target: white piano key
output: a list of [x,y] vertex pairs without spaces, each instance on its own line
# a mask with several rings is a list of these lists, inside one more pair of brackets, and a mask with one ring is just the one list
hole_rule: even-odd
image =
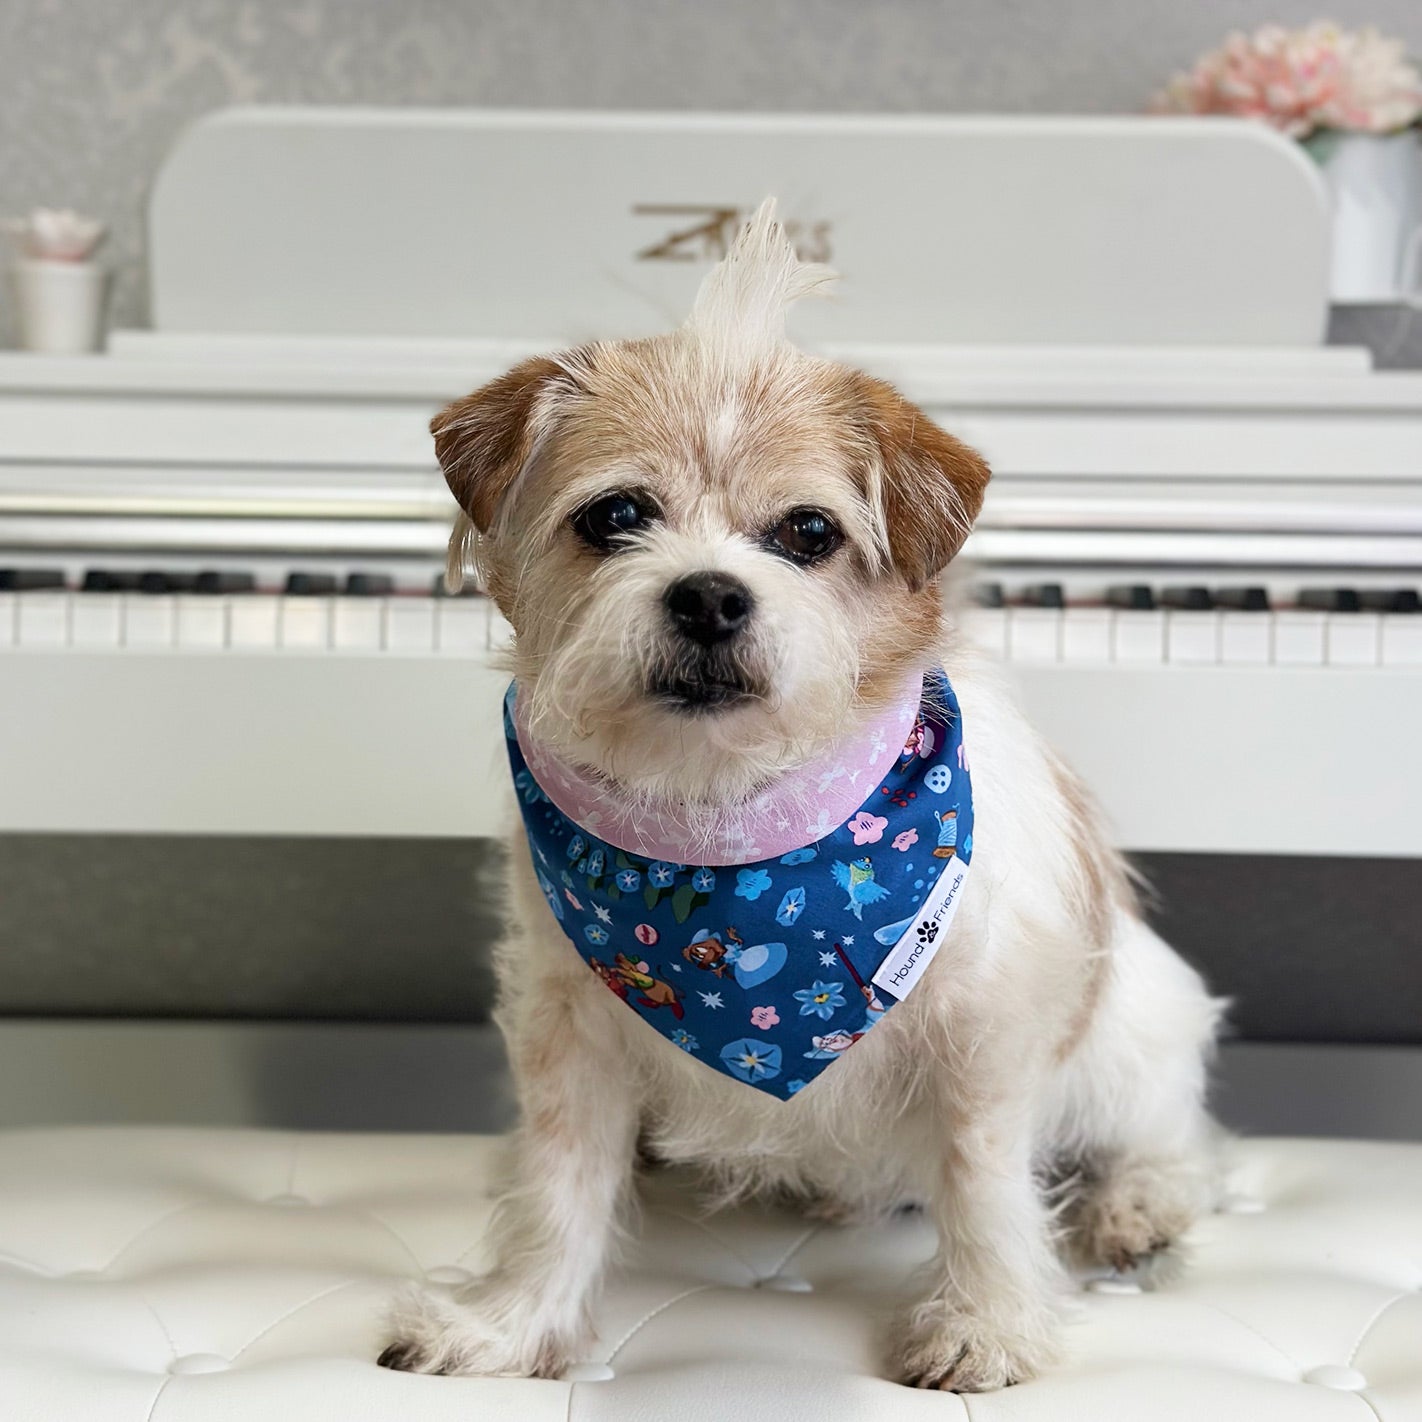
[[437,646],[441,653],[455,655],[469,655],[482,653],[487,647],[489,632],[489,604],[485,598],[459,597],[437,599]]
[[176,599],[168,594],[126,594],[123,600],[123,643],[126,648],[159,649],[172,647],[175,639]]
[[1065,662],[1087,662],[1106,663],[1111,660],[1112,652],[1113,611],[1107,608],[1082,607],[1078,608],[1068,607],[1063,614],[1061,629],[1061,659]]
[[1158,663],[1164,661],[1165,631],[1165,617],[1162,611],[1143,611],[1119,610],[1115,616],[1113,649],[1115,661]]
[[12,593],[0,593],[0,647],[12,646],[14,642],[16,631],[16,596]]
[[489,630],[489,650],[501,650],[512,645],[514,638],[514,628],[491,603]]
[[388,651],[413,653],[430,652],[434,646],[434,599],[426,596],[391,598],[386,605],[385,646]]
[[1381,618],[1378,614],[1358,612],[1328,614],[1326,620],[1326,654],[1328,663],[1332,665],[1361,666],[1376,666],[1380,657]]
[[1170,610],[1166,614],[1166,660],[1171,663],[1188,664],[1214,664],[1221,659],[1219,614],[1209,611]]
[[68,640],[68,593],[27,592],[16,595],[17,613],[16,642],[23,647],[37,646],[48,647],[66,645]]
[[278,645],[278,597],[256,594],[233,598],[229,612],[229,647],[256,650],[272,650]]
[[1325,614],[1294,610],[1284,610],[1274,614],[1274,662],[1283,665],[1322,665],[1325,660]]
[[384,629],[385,599],[377,597],[360,597],[344,596],[335,600],[332,612],[331,642],[334,650],[346,652],[379,652],[383,649]]
[[1381,657],[1384,666],[1422,666],[1422,614],[1393,614],[1383,616],[1381,628]]
[[228,598],[205,594],[179,597],[177,604],[177,644],[184,648],[219,650],[226,648],[228,631]]
[[1057,662],[1060,658],[1062,612],[1058,608],[1008,608],[1008,655],[1011,660],[1029,662]]
[[123,625],[121,596],[114,594],[85,594],[77,594],[72,600],[70,612],[70,641],[72,646],[90,649],[115,649],[121,646]]
[[1263,665],[1273,660],[1273,616],[1266,612],[1247,612],[1225,611],[1220,614],[1219,632],[1220,662],[1230,665]]
[[965,610],[963,617],[963,629],[972,642],[995,657],[1001,658],[1007,656],[1007,611],[1001,608],[971,607]]
[[331,610],[331,598],[299,595],[279,598],[278,644],[284,649],[303,650],[324,650],[328,647]]

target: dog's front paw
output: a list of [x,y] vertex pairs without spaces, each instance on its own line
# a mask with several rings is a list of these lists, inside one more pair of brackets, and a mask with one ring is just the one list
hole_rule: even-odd
[[570,1344],[542,1326],[530,1308],[530,1300],[502,1280],[490,1279],[477,1282],[458,1296],[412,1287],[398,1298],[391,1317],[392,1340],[379,1355],[378,1365],[395,1370],[445,1375],[558,1377],[570,1362]]
[[1057,1321],[1049,1313],[1021,1318],[1014,1326],[992,1325],[967,1310],[940,1300],[930,1300],[911,1310],[899,1332],[897,1367],[899,1379],[910,1386],[965,1393],[997,1390],[1035,1377],[1057,1359]]

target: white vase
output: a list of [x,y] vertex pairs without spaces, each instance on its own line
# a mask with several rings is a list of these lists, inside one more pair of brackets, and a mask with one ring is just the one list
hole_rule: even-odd
[[51,354],[83,354],[99,349],[102,334],[104,305],[108,273],[99,263],[30,258],[20,258],[12,268],[21,348]]
[[1422,149],[1416,129],[1394,134],[1324,132],[1307,144],[1321,167],[1334,201],[1331,294],[1333,301],[1350,303],[1393,302],[1418,298],[1418,255],[1422,250]]

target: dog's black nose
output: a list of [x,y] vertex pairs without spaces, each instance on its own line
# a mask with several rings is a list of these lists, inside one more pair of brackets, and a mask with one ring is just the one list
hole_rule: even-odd
[[680,634],[703,646],[710,646],[734,636],[747,622],[754,604],[749,588],[737,578],[720,572],[703,571],[685,575],[669,586],[663,601]]

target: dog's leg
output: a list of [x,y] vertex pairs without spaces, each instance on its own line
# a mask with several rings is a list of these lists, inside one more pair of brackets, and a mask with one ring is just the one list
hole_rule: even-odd
[[598,1286],[632,1179],[637,1123],[636,1091],[611,1010],[625,1011],[591,974],[556,972],[528,985],[508,1013],[506,1026],[524,1122],[516,1137],[513,1182],[495,1210],[492,1226],[495,1260],[491,1273],[452,1295],[420,1290],[397,1307],[393,1340],[379,1359],[386,1367],[431,1373],[557,1376],[587,1340],[589,1303]]
[[932,1286],[928,1296],[906,1313],[895,1341],[900,1377],[915,1386],[965,1392],[996,1389],[1034,1376],[1055,1359],[1064,1276],[1053,1247],[1048,1213],[1033,1175],[1032,1120],[1024,1098],[987,1102],[945,1101],[937,1133],[940,1145],[929,1186],[928,1208],[940,1232],[940,1250],[931,1266]]

